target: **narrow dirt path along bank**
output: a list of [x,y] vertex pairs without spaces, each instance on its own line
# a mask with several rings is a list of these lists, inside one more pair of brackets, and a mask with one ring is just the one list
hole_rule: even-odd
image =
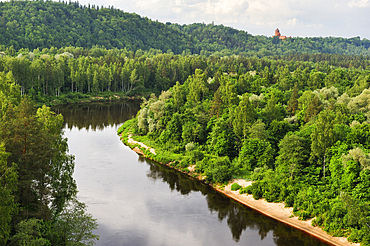
[[[293,208],[286,208],[284,203],[270,203],[263,199],[257,200],[253,199],[252,195],[244,194],[239,194],[239,191],[231,191],[231,185],[236,182],[241,186],[245,187],[252,184],[252,182],[241,179],[231,181],[224,189],[220,189],[216,188],[217,191],[240,203],[253,209],[267,216],[289,225],[312,235],[333,245],[350,246],[360,246],[360,243],[352,243],[348,242],[346,238],[342,237],[334,237],[328,234],[319,227],[315,227],[311,225],[312,219],[304,221],[298,220],[298,217],[294,216],[292,217],[293,212]],[[156,153],[154,149],[140,142],[134,140],[130,134],[127,140],[128,146],[134,151],[142,156],[146,157],[144,152],[137,147],[133,147],[134,145],[138,145],[156,155]],[[191,175],[194,173],[194,165],[188,168],[190,172],[186,174],[193,178]],[[168,164],[163,164],[168,166]]]

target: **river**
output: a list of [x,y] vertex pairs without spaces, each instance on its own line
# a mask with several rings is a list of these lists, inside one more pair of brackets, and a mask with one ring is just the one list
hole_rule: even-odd
[[125,121],[135,116],[140,106],[137,102],[111,104],[93,104],[65,106],[53,109],[58,113],[62,113],[65,120],[65,135],[68,139],[70,153],[76,156],[74,178],[76,179],[79,191],[78,196],[79,200],[87,204],[88,210],[98,222],[99,226],[95,233],[101,235],[97,245],[123,245],[127,246],[164,245],[172,246],[177,245],[265,245],[328,245],[309,235],[261,214],[226,197],[206,185],[172,169],[149,161],[139,156],[122,143],[116,133],[119,126]]

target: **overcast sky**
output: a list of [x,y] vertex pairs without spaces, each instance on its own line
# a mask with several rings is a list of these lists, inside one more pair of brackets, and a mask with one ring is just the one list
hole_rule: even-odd
[[274,30],[278,27],[282,35],[297,37],[325,37],[329,36],[342,37],[359,37],[370,39],[370,0],[258,0],[103,0],[80,0],[81,5],[87,3],[106,6],[111,5],[126,12],[134,12],[142,16],[162,22],[169,22],[182,24],[199,23],[203,22],[207,24],[213,22],[218,25],[221,24],[239,29],[244,30],[253,35],[258,35],[273,36]]

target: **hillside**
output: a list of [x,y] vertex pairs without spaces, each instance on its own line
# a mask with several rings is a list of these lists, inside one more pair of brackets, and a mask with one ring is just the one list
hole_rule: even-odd
[[[242,54],[249,56],[257,55],[259,57],[278,55],[286,55],[292,53],[306,53],[310,54],[321,53],[337,54],[356,55],[370,55],[370,40],[365,39],[361,40],[360,37],[348,38],[350,39],[343,38],[325,37],[305,38],[295,37],[285,40],[280,40],[264,36],[254,36],[243,31],[221,25],[205,24],[194,23],[190,25],[185,25],[171,24],[170,26],[174,29],[182,32],[190,36],[200,54],[202,50],[205,55],[215,52],[221,52],[221,55]],[[273,29],[270,34],[273,35]]]
[[145,18],[133,13],[127,13],[112,6],[107,8],[92,5],[82,6],[78,2],[28,1],[12,1],[0,3],[0,51],[4,51],[8,47],[14,46],[15,51],[26,47],[30,50],[55,47],[59,48],[70,46],[88,48],[95,46],[102,46],[108,49],[116,48],[121,49],[125,48],[132,51],[156,49],[164,52],[171,51],[177,54],[199,54],[208,56],[212,54],[221,56],[232,55],[256,56],[261,57],[279,55],[287,55],[293,53],[303,53],[314,54],[321,53],[355,55],[370,55],[370,40],[355,37],[350,39],[329,37],[305,38],[294,37],[286,40],[280,40],[264,36],[254,36],[246,32],[221,25],[205,24],[198,23],[187,25],[172,24],[168,22],[165,24]]
[[23,48],[27,48],[31,50],[38,48],[62,47],[71,46],[88,48],[96,45],[108,48],[126,48],[130,50],[135,50],[139,49],[148,50],[151,48],[159,49],[163,51],[170,49],[176,53],[181,53],[186,47],[186,35],[167,27],[162,23],[143,18],[136,14],[126,13],[120,10],[112,8],[101,8],[93,6],[82,6],[77,3],[64,3],[49,1],[13,1],[9,2],[0,2],[0,34],[0,43],[8,47],[12,45],[17,50]]

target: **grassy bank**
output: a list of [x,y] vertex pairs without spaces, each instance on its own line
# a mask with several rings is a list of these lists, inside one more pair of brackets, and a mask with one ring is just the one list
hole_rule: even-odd
[[137,123],[136,119],[132,119],[125,122],[118,130],[118,135],[120,135],[123,143],[128,146],[132,149],[136,148],[140,150],[142,155],[147,158],[156,162],[167,165],[176,169],[182,172],[189,173],[189,168],[188,170],[189,163],[184,160],[184,156],[181,154],[177,154],[164,149],[153,140],[146,136],[140,136],[138,135],[134,136],[136,141],[143,143],[148,146],[151,146],[151,148],[155,149],[156,154],[153,154],[150,150],[145,148],[138,144],[129,143],[129,137],[135,130]]
[[43,96],[39,95],[35,96],[30,96],[37,102],[37,106],[47,105],[48,106],[54,106],[72,104],[78,103],[101,102],[113,101],[128,100],[141,99],[142,95],[133,96],[129,97],[125,93],[115,92],[116,93],[110,92],[105,92],[97,94],[82,93],[76,92],[72,92],[74,93],[63,94],[59,96]]

